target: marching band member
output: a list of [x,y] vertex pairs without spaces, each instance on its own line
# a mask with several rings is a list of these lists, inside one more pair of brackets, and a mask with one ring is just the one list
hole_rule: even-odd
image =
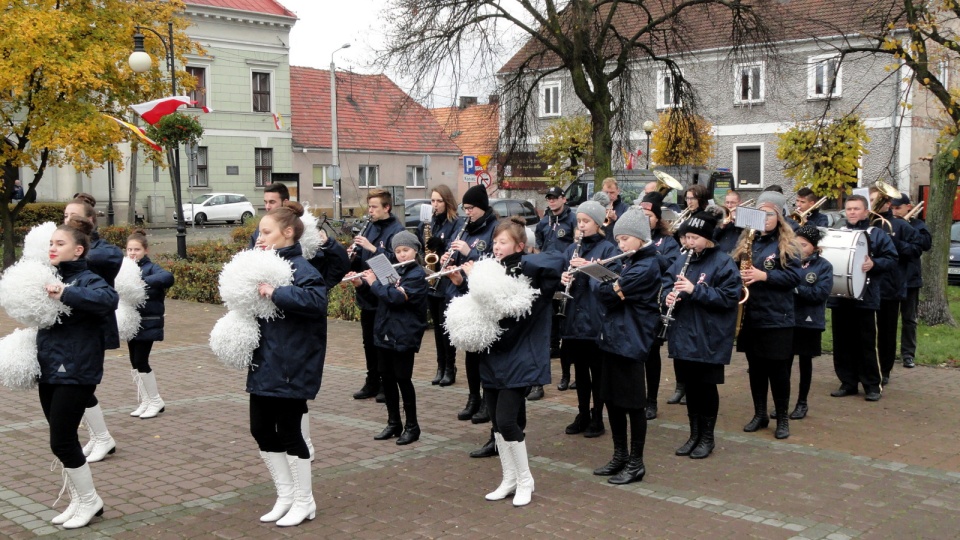
[[[440,184],[431,191],[431,205],[433,209],[433,216],[430,223],[430,241],[425,241],[425,223],[421,222],[417,231],[418,239],[425,249],[439,256],[446,253],[455,235],[463,226],[463,220],[458,217],[454,195],[448,186]],[[438,364],[436,376],[430,383],[443,387],[453,385],[456,379],[456,348],[452,346],[448,337],[442,330],[445,310],[448,303],[445,288],[439,285],[435,288],[430,288],[427,299],[431,318],[434,323],[434,333]]]
[[[578,413],[575,419],[565,430],[566,434],[582,434],[588,438],[598,437],[604,433],[603,412],[603,401],[600,395],[602,365],[597,340],[603,315],[596,296],[596,281],[586,276],[575,276],[565,271],[561,279],[562,284],[569,287],[568,293],[573,297],[567,301],[562,334],[561,361],[573,362],[577,383]],[[606,259],[618,253],[618,248],[605,239],[602,228],[606,210],[599,202],[589,200],[578,205],[576,217],[580,239],[566,250],[563,256],[573,268],[583,266],[593,260]],[[613,271],[619,272],[621,262],[613,261],[609,265]],[[591,395],[594,407],[590,407]]]
[[724,207],[729,211],[729,216],[725,222],[720,224],[717,229],[715,241],[720,250],[726,253],[733,253],[737,245],[743,229],[736,226],[735,222],[737,209],[741,203],[741,195],[736,191],[732,189],[727,191],[724,198]]
[[[545,196],[547,202],[548,210],[538,224],[535,230],[535,247],[540,252],[565,252],[573,242],[577,229],[577,221],[575,213],[569,208],[562,189],[558,187],[550,187]],[[555,314],[551,328],[551,358],[557,357],[561,357],[561,380],[556,388],[561,391],[566,391],[570,386],[570,363],[562,358],[560,353],[560,349],[562,317]],[[542,389],[537,396],[531,395],[528,399],[542,399]],[[555,311],[559,309],[558,302],[555,302]]]
[[[797,211],[802,213],[806,211],[817,203],[818,199],[812,190],[806,186],[797,191],[796,198],[796,205]],[[815,209],[806,217],[806,224],[825,228],[829,226],[827,215],[821,213],[819,209]]]
[[613,237],[613,228],[617,219],[627,211],[630,207],[620,198],[621,190],[615,177],[608,177],[602,181],[602,190],[609,196],[610,204],[606,209],[606,213],[604,231],[606,239],[611,243],[616,244],[616,240]]
[[[290,200],[289,191],[286,185],[281,182],[274,182],[264,188],[263,198],[265,214],[272,210],[281,206],[284,201]],[[259,235],[259,229],[257,228],[252,232],[248,245],[249,250],[255,248],[257,239]]]
[[686,257],[677,259],[662,279],[661,299],[668,308],[675,305],[673,312],[674,321],[668,328],[668,354],[674,359],[680,379],[686,388],[690,435],[688,440],[676,451],[676,455],[699,459],[707,458],[714,449],[714,430],[719,407],[719,394],[716,385],[724,383],[724,366],[730,364],[736,323],[736,310],[742,286],[739,270],[730,256],[720,251],[713,242],[717,218],[706,212],[697,212],[680,228],[688,252],[689,265],[683,273]]
[[883,274],[894,270],[897,263],[897,253],[891,238],[879,227],[872,227],[870,223],[869,204],[865,197],[853,194],[845,201],[845,215],[849,229],[866,231],[869,238],[869,253],[862,266],[862,271],[866,272],[868,280],[861,300],[831,297],[826,306],[832,309],[832,332],[834,343],[834,369],[841,383],[839,388],[830,394],[835,398],[858,394],[858,384],[863,385],[866,401],[880,401],[882,391],[880,366],[877,355],[877,311],[880,307],[881,299],[880,283]]
[[[632,209],[619,218],[614,229],[620,249],[625,253],[632,250],[637,252],[625,260],[624,267],[617,280],[599,286],[599,300],[605,309],[601,322],[598,344],[602,357],[601,396],[607,404],[614,448],[613,456],[607,464],[595,470],[594,475],[612,477],[607,480],[612,484],[626,484],[643,480],[645,473],[643,454],[647,427],[644,367],[648,352],[655,346],[655,332],[659,316],[659,296],[661,274],[661,259],[652,243],[648,217]],[[629,417],[630,439],[629,454],[627,448],[627,423]]]
[[[917,311],[919,300],[919,292],[922,285],[921,261],[919,256],[910,259],[903,276],[906,282],[907,289],[906,298],[900,303],[901,327],[901,356],[903,367],[908,368],[915,368],[915,358],[917,343],[916,333],[917,325]],[[932,246],[932,237],[923,220],[918,217],[914,217],[908,221],[917,232],[921,251],[925,252],[930,250]],[[894,215],[904,219],[914,208],[907,194],[902,194],[900,198],[892,200],[891,205]]]
[[733,255],[735,262],[745,258],[752,262],[744,269],[741,263],[741,277],[745,287],[749,287],[749,299],[744,306],[742,325],[737,341],[737,350],[746,354],[749,368],[750,387],[754,405],[754,417],[742,428],[746,432],[754,432],[769,425],[767,402],[768,386],[773,395],[777,418],[776,439],[789,438],[788,407],[793,350],[783,344],[793,342],[794,312],[794,290],[800,282],[799,268],[800,252],[793,233],[782,214],[786,199],[782,194],[770,191],[761,193],[756,206],[766,212],[765,229],[750,237],[752,230],[745,231]]

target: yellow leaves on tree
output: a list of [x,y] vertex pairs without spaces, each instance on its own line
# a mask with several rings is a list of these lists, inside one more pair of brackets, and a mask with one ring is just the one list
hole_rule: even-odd
[[861,156],[868,153],[865,146],[870,141],[864,123],[855,115],[849,115],[826,121],[799,122],[787,131],[778,135],[777,157],[784,162],[784,174],[793,179],[796,189],[807,186],[818,196],[827,196],[840,199],[842,194],[850,194],[852,184],[856,186]]
[[663,166],[692,165],[703,166],[714,156],[716,142],[712,132],[713,125],[702,117],[671,109],[660,114],[652,135],[651,144],[651,157],[655,164]]
[[538,156],[548,164],[546,174],[552,185],[566,185],[575,179],[579,170],[594,167],[592,136],[591,126],[589,117],[582,115],[568,117],[562,117],[552,122],[545,130],[538,149]]

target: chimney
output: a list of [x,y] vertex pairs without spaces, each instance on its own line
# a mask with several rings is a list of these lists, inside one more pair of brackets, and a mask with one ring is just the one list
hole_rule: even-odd
[[471,105],[476,105],[478,102],[478,98],[470,96],[461,96],[459,99],[459,109],[465,109]]
[[488,97],[488,103],[491,104],[498,104],[499,102],[499,95],[497,94],[490,94]]

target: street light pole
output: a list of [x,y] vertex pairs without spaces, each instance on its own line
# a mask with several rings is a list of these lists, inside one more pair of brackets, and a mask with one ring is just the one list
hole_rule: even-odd
[[652,133],[654,130],[654,124],[650,119],[644,122],[642,127],[646,134],[646,169],[650,170],[650,141]]
[[332,161],[331,172],[334,177],[334,189],[333,193],[334,219],[338,221],[342,219],[342,210],[341,187],[342,172],[340,171],[339,162],[338,131],[337,112],[336,69],[334,61],[334,54],[340,50],[351,47],[351,43],[346,43],[331,53],[330,72],[331,123],[332,149]]
[[[146,30],[156,35],[164,46],[166,66],[170,74],[172,95],[177,96],[177,88],[176,79],[173,22],[168,22],[168,33],[167,38],[151,28],[138,26],[134,35],[134,52],[130,55],[129,63],[134,72],[141,73],[147,71],[152,65],[152,60],[144,49],[144,36],[140,30]],[[174,203],[177,216],[177,252],[179,257],[185,259],[187,255],[186,246],[186,231],[182,200],[182,193],[180,173],[180,154],[178,145],[174,148],[168,150],[168,159],[171,169],[171,174],[175,199]]]

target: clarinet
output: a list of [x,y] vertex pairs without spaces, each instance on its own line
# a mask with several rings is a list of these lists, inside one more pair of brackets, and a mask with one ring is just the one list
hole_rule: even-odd
[[[448,256],[445,262],[443,262],[437,270],[436,274],[443,275],[442,273],[450,263],[456,250],[452,247],[446,252]],[[465,222],[463,226],[451,242],[451,244],[460,240],[465,233],[465,231],[469,222]],[[437,279],[430,287],[431,291],[436,292],[441,279]]]
[[[667,334],[670,323],[674,320],[672,316],[673,311],[677,304],[676,299],[673,304],[669,306],[665,315],[661,316],[662,326],[661,331],[658,338],[662,340],[667,340]],[[692,248],[687,250],[686,258],[680,272],[677,277],[678,278],[685,275],[691,260],[694,251]],[[677,289],[674,286],[674,291]]]
[[[574,280],[576,274],[572,274],[563,292],[557,294],[560,298],[560,303],[557,314],[560,317],[565,317],[565,312],[568,300],[572,297],[570,293]],[[579,234],[576,240],[571,260],[579,258],[583,235],[584,234]],[[573,272],[574,268],[571,264],[566,272]]]
[[[350,248],[348,255],[349,261],[353,262],[359,254],[359,248],[357,244],[353,244]],[[364,217],[364,224],[361,230],[357,236],[363,236],[367,233],[372,222],[369,218],[369,214]]]

